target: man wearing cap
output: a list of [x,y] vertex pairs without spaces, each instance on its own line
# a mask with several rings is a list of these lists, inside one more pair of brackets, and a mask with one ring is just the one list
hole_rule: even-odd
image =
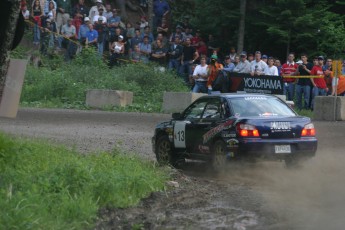
[[63,0],[56,0],[57,8],[57,17],[56,22],[57,30],[59,33],[62,28],[62,26],[66,24],[68,19],[70,18],[71,11],[72,9],[71,5],[71,1]]
[[310,79],[312,83],[313,87],[312,92],[312,102],[311,107],[313,111],[314,105],[314,101],[316,96],[326,96],[328,89],[326,83],[324,79],[324,72],[322,68],[322,67],[324,63],[324,57],[319,55],[317,65],[314,65],[310,73],[311,75],[315,75],[322,76],[322,78],[312,78]]
[[103,15],[103,9],[101,8],[99,8],[99,15],[94,16],[94,19],[97,18],[97,21],[94,21],[94,27],[97,32],[98,32],[98,41],[97,39],[98,51],[99,55],[102,56],[103,54],[104,49],[104,45],[106,29],[106,19]]
[[240,73],[250,73],[251,69],[251,66],[248,60],[247,59],[247,53],[244,51],[242,51],[240,55],[240,62],[236,66],[233,71],[233,72]]
[[295,85],[296,79],[292,78],[288,78],[288,76],[290,76],[295,75],[296,69],[297,71],[298,66],[294,61],[295,55],[294,57],[294,53],[290,53],[287,58],[287,62],[283,64],[281,70],[281,74],[284,78],[283,77],[284,87],[284,95],[288,94],[287,95],[287,100],[289,101],[293,101],[294,99],[295,89]]
[[88,24],[90,23],[90,19],[87,17],[85,17],[84,20],[84,24],[81,25],[79,29],[78,36],[79,42],[84,45],[86,41],[86,36],[88,31],[90,30]]
[[256,75],[257,76],[262,75],[264,74],[264,70],[267,68],[267,64],[263,61],[261,59],[261,53],[260,51],[256,51],[255,54],[255,61],[254,59],[251,63],[251,74],[252,76]]
[[226,56],[224,62],[224,66],[223,70],[227,72],[233,72],[234,68],[235,68],[235,64],[233,63],[232,62],[230,56]]
[[223,65],[217,62],[218,58],[218,56],[216,54],[212,54],[210,58],[209,71],[208,81],[207,84],[208,92],[210,95],[213,89],[213,83],[216,79],[218,75],[219,70],[221,70],[223,69]]
[[268,63],[268,57],[265,53],[263,56],[262,54],[262,61],[264,61],[267,65]]

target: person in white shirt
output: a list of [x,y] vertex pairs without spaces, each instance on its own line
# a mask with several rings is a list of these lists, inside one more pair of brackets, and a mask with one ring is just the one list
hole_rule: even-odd
[[267,66],[267,64],[263,61],[261,59],[261,53],[260,51],[256,51],[255,54],[255,61],[254,59],[251,63],[251,76],[258,75],[263,75],[265,70]]
[[268,66],[266,68],[264,72],[264,75],[274,76],[278,76],[279,75],[278,73],[278,69],[275,65],[274,67],[274,59],[273,57],[269,57],[267,63],[268,61]]
[[206,63],[206,57],[204,56],[202,56],[200,60],[200,65],[197,65],[194,70],[193,74],[192,78],[193,77],[195,84],[193,88],[192,92],[197,93],[207,93],[208,89],[207,88],[207,82],[209,73],[208,72],[208,66]]

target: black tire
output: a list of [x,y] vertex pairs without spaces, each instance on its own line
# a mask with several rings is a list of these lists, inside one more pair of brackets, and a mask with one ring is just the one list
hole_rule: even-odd
[[212,167],[215,171],[219,171],[223,169],[226,166],[227,162],[226,150],[226,146],[225,142],[221,140],[217,140],[213,145],[212,151],[213,155],[212,160]]
[[173,147],[168,137],[169,136],[164,135],[164,136],[159,137],[156,143],[156,156],[157,162],[161,165],[169,165],[169,164],[175,167],[177,165],[178,159],[175,153],[174,152]]

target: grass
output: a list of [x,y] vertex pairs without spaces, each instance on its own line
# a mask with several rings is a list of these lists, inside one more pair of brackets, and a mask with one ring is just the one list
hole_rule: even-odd
[[81,155],[76,152],[60,146],[52,146],[43,142],[11,138],[0,133],[0,229],[91,229],[96,219],[98,210],[102,207],[118,207],[122,208],[135,205],[143,198],[148,196],[151,192],[165,190],[164,184],[168,177],[166,172],[151,162],[146,162],[137,157],[123,154],[116,150],[111,153],[105,153],[85,155]]
[[[42,56],[42,66],[38,68],[28,65],[21,97],[21,106],[39,107],[60,108],[88,109],[85,103],[87,89],[106,89],[130,91],[134,93],[134,100],[132,105],[125,107],[117,107],[105,108],[109,110],[135,112],[161,112],[164,91],[185,92],[189,91],[182,79],[173,72],[169,71],[163,72],[155,71],[155,65],[135,64],[127,64],[109,69],[104,61],[99,58],[96,52],[92,49],[84,49],[82,53],[69,63],[64,62],[62,56],[52,55],[48,58]],[[16,56],[21,52],[15,51]]]

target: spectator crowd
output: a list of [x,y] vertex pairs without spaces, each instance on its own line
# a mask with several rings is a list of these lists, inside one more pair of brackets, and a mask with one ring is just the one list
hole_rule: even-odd
[[[101,58],[107,58],[110,67],[116,66],[125,61],[144,63],[155,62],[163,69],[174,71],[190,86],[193,92],[212,93],[215,80],[222,74],[231,72],[249,74],[255,78],[261,75],[282,76],[284,84],[284,93],[288,100],[295,100],[298,109],[313,109],[313,99],[319,95],[344,95],[345,87],[343,77],[333,78],[332,59],[321,56],[314,57],[309,63],[307,54],[300,54],[300,60],[296,61],[294,52],[288,55],[286,63],[282,64],[280,60],[257,51],[252,53],[244,51],[237,53],[234,47],[230,47],[224,58],[220,58],[218,43],[211,33],[205,40],[201,35],[201,31],[190,26],[188,16],[173,29],[169,26],[168,17],[171,8],[166,0],[154,0],[153,5],[154,16],[152,30],[145,15],[141,15],[140,20],[134,24],[129,21],[124,22],[119,15],[118,9],[114,8],[110,3],[105,3],[101,0],[96,0],[94,5],[90,8],[86,6],[84,0],[80,0],[73,7],[70,0],[34,0],[29,11],[26,4],[22,4],[22,13],[25,19],[33,21],[33,45],[40,47],[40,51],[44,56],[49,50],[65,50],[65,56],[67,60],[71,59],[79,52],[86,47],[94,47]],[[138,4],[143,8],[147,7],[147,1],[139,0]],[[345,75],[345,68],[342,68],[342,75]],[[323,76],[316,78],[307,76]]]

